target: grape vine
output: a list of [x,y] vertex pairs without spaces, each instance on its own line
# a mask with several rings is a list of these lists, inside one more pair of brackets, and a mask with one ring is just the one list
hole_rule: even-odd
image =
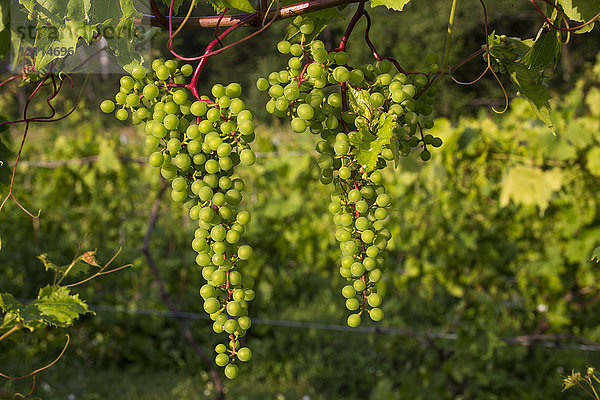
[[242,91],[241,84],[215,85],[211,89],[212,99],[206,95],[192,102],[183,81],[195,71],[189,63],[178,67],[176,60],[154,60],[149,72],[142,66],[134,67],[130,75],[120,78],[120,90],[115,96],[115,101],[105,99],[99,107],[106,113],[114,112],[117,119],[128,120],[130,113],[133,124],[143,124],[146,135],[145,143],[150,152],[149,163],[159,169],[164,179],[171,182],[171,198],[176,202],[183,203],[191,219],[199,223],[191,246],[197,253],[196,261],[207,283],[199,289],[204,302],[204,308],[214,322],[213,329],[216,333],[227,333],[229,340],[228,344],[217,344],[215,363],[223,368],[226,376],[231,379],[238,376],[237,360],[248,361],[253,354],[249,348],[240,346],[240,340],[252,324],[247,312],[248,302],[254,298],[253,278],[242,275],[241,270],[252,253],[251,246],[240,244],[240,240],[250,219],[250,212],[238,209],[244,188],[243,180],[234,176],[234,168],[241,163],[247,166],[255,163],[255,155],[249,145],[254,139],[253,114],[239,97]]

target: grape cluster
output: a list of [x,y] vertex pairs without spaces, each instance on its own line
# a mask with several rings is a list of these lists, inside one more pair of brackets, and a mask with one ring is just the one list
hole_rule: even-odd
[[386,255],[384,251],[391,236],[390,231],[385,227],[391,200],[384,187],[380,169],[400,156],[408,156],[413,148],[420,148],[420,158],[425,162],[432,156],[427,146],[440,147],[442,140],[422,131],[433,127],[432,106],[435,100],[435,88],[427,88],[429,81],[425,74],[392,73],[393,63],[382,60],[355,68],[348,65],[348,53],[337,49],[329,53],[321,40],[308,39],[314,28],[313,22],[298,17],[292,23],[301,41],[295,43],[285,40],[278,43],[277,48],[281,53],[290,55],[287,68],[273,72],[257,81],[257,88],[270,94],[265,110],[277,116],[291,118],[291,129],[299,134],[308,131],[321,137],[315,148],[320,154],[318,164],[321,170],[320,180],[324,184],[335,184],[329,208],[337,228],[335,234],[342,253],[340,273],[349,283],[342,288],[342,294],[346,299],[346,307],[352,312],[347,321],[349,326],[356,327],[361,323],[361,315],[366,312],[374,322],[383,319],[382,298],[377,292],[376,284],[382,277]]
[[100,106],[103,112],[114,113],[118,120],[127,120],[130,114],[133,124],[143,124],[146,135],[145,143],[150,152],[149,164],[160,169],[161,175],[171,183],[171,196],[174,201],[183,203],[191,219],[199,223],[191,246],[197,253],[196,261],[207,283],[201,287],[200,294],[204,301],[204,308],[214,322],[213,329],[216,333],[226,332],[230,343],[217,345],[215,363],[224,368],[225,375],[233,380],[238,374],[237,360],[248,361],[252,355],[251,349],[241,346],[239,340],[252,325],[247,310],[248,302],[254,298],[254,279],[239,272],[253,252],[250,246],[239,244],[250,218],[248,211],[238,209],[245,183],[233,174],[237,164],[252,165],[255,161],[255,155],[248,144],[254,140],[253,115],[240,98],[242,88],[237,82],[224,86],[218,83],[211,88],[212,99],[205,95],[193,102],[184,82],[193,71],[192,65],[178,66],[174,60],[154,60],[149,71],[142,66],[133,67],[130,75],[121,77],[120,90],[115,97],[116,103],[106,99]]

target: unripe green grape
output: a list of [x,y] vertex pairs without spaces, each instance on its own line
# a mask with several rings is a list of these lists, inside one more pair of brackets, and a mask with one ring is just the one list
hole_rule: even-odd
[[349,58],[348,54],[344,51],[339,51],[334,53],[334,59],[335,63],[339,65],[343,65],[347,64]]
[[358,279],[353,282],[353,287],[356,291],[357,292],[361,292],[365,289],[366,285],[364,281],[360,279]]
[[301,45],[296,43],[290,46],[290,54],[297,57],[298,56],[299,56],[303,53],[303,49]]
[[375,269],[371,271],[370,271],[368,275],[370,281],[373,282],[377,282],[381,279],[382,273],[380,269]]
[[220,343],[215,346],[215,352],[220,354],[221,353],[225,353],[227,351],[227,347],[224,344]]
[[166,81],[170,76],[171,72],[168,67],[164,66],[166,65],[161,65],[155,70],[157,78],[162,81]]
[[383,311],[379,308],[374,308],[370,310],[369,314],[371,319],[376,322],[380,321],[383,319],[384,315]]
[[219,109],[217,108],[210,108],[207,112],[206,117],[208,120],[209,121],[214,123],[214,122],[218,121],[221,117],[221,113]]
[[257,88],[261,91],[267,91],[269,88],[269,82],[264,78],[259,78],[256,83]]
[[285,54],[289,53],[291,45],[290,42],[283,40],[284,41],[281,41],[277,44],[277,48],[280,53]]
[[350,267],[350,271],[353,277],[359,277],[363,275],[365,271],[364,265],[362,263],[358,262],[354,262]]
[[381,296],[377,293],[371,293],[367,298],[367,300],[368,304],[372,307],[378,307],[381,305],[382,301],[382,300]]
[[127,91],[131,91],[133,89],[135,82],[130,76],[124,76],[120,78],[120,86]]
[[327,60],[328,55],[327,51],[323,48],[318,47],[320,48],[313,49],[312,53],[313,57],[313,58],[317,63],[324,64]]
[[100,108],[103,112],[108,114],[113,112],[115,109],[115,104],[113,101],[109,100],[105,100],[100,104]]
[[306,71],[309,76],[313,78],[317,78],[321,76],[324,73],[322,65],[316,62],[309,64]]
[[213,85],[211,89],[211,94],[214,96],[212,97],[218,98],[225,95],[225,88],[222,84],[216,83],[218,84]]
[[225,201],[229,204],[233,206],[234,206],[238,205],[241,201],[242,197],[242,195],[240,191],[234,188],[228,190],[225,194]]
[[[213,205],[220,206],[224,205],[226,201],[226,196],[221,192],[216,192],[213,196],[212,201]],[[217,184],[214,186],[218,186],[218,182]]]
[[356,295],[356,291],[353,286],[349,285],[347,285],[342,288],[342,295],[346,298],[352,298]]
[[226,310],[228,314],[232,316],[238,316],[241,310],[241,307],[239,303],[235,301],[229,301],[231,302],[227,303]]
[[357,310],[360,306],[360,302],[355,298],[350,298],[346,300],[345,304],[347,309],[351,311],[353,311]]
[[123,121],[127,119],[129,115],[126,109],[120,109],[116,111],[115,115],[117,119]]
[[229,111],[230,109],[231,113],[235,115],[240,113],[241,112],[245,109],[245,105],[244,101],[238,98],[232,98],[231,102],[229,106]]
[[251,320],[250,318],[246,316],[243,316],[238,319],[238,323],[241,329],[247,330],[250,328],[251,324]]
[[334,150],[335,154],[339,156],[348,154],[349,148],[349,143],[346,141],[336,141],[334,145]]
[[348,317],[347,322],[348,326],[352,327],[356,327],[360,325],[361,321],[361,318],[359,314],[352,314]]
[[191,164],[191,159],[189,155],[184,153],[178,153],[173,160],[173,164],[178,168],[183,171],[187,171],[190,168]]
[[237,355],[239,360],[243,362],[249,361],[251,359],[252,355],[252,353],[250,349],[246,347],[243,347],[237,351]]
[[426,161],[430,160],[431,156],[431,153],[427,150],[423,150],[420,155],[421,160]]
[[291,127],[293,131],[299,133],[303,133],[307,128],[307,124],[305,120],[299,117],[297,117],[292,119],[291,123]]
[[245,210],[241,211],[240,211],[237,216],[236,219],[241,225],[246,225],[250,221],[251,217],[249,212]]
[[187,190],[187,184],[185,178],[182,177],[178,177],[174,179],[171,184],[173,190],[178,191],[183,191]]
[[164,157],[162,153],[158,152],[153,152],[149,157],[149,164],[155,167],[161,167],[164,161]]
[[244,165],[249,166],[254,164],[256,159],[256,157],[254,153],[251,149],[244,149],[240,154],[240,160]]
[[346,67],[342,66],[337,66],[333,71],[333,76],[336,81],[341,83],[346,82],[350,79],[350,73]]
[[243,245],[238,248],[238,257],[243,260],[245,260],[249,259],[252,254],[252,249],[251,247],[247,245]]
[[225,376],[229,379],[236,379],[239,374],[239,370],[237,365],[233,364],[230,363],[225,366],[224,372]]
[[239,327],[239,326],[236,320],[232,319],[228,319],[223,325],[224,331],[228,333],[232,333],[236,331]]
[[219,310],[221,306],[219,301],[216,297],[212,297],[205,300],[203,305],[204,309],[207,313],[213,313]]

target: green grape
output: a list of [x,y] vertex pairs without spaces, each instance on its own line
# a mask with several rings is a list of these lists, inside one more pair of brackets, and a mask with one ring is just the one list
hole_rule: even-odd
[[289,53],[291,45],[290,42],[283,40],[284,41],[281,41],[277,44],[277,48],[280,53],[285,54]]
[[126,120],[128,118],[129,114],[126,109],[118,109],[115,114],[116,118],[122,121]]
[[113,101],[109,100],[104,100],[100,105],[100,107],[103,112],[108,114],[113,112],[115,109],[115,104]]
[[239,374],[239,370],[237,366],[238,365],[232,364],[231,363],[226,365],[224,370],[225,376],[229,379],[236,379]]
[[369,314],[371,319],[376,322],[380,321],[383,319],[384,315],[383,311],[379,308],[374,308],[370,310]]
[[244,348],[240,348],[237,353],[238,359],[243,362],[249,361],[251,359],[252,355],[252,353],[250,349],[246,347],[242,347]]
[[158,67],[155,72],[158,79],[162,81],[166,81],[170,76],[171,72],[167,66],[163,65],[162,65]]
[[249,149],[244,149],[240,154],[240,159],[243,164],[247,166],[253,165],[255,163],[256,157],[253,151]]
[[257,87],[260,91],[264,91],[268,90],[269,86],[270,86],[268,81],[264,78],[259,78],[256,83]]
[[348,326],[352,327],[356,327],[360,325],[361,321],[361,318],[359,314],[351,314],[348,318],[347,322]]

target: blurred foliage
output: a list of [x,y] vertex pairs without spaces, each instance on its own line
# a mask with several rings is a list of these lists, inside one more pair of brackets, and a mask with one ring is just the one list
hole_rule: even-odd
[[[326,399],[545,399],[558,397],[561,373],[587,365],[599,365],[600,354],[559,347],[563,340],[600,342],[598,303],[598,264],[589,260],[600,241],[600,200],[599,169],[600,120],[595,101],[600,85],[600,61],[582,74],[575,91],[562,97],[553,114],[557,138],[535,117],[525,101],[516,99],[506,116],[463,117],[455,124],[439,118],[432,133],[444,139],[444,144],[426,164],[407,157],[398,169],[387,169],[385,175],[395,202],[390,224],[393,234],[387,272],[382,282],[386,317],[382,326],[404,328],[404,334],[290,327],[256,323],[247,336],[255,351],[253,361],[243,366],[239,379],[226,383],[229,398]],[[97,316],[85,317],[72,332],[71,347],[56,368],[40,376],[35,394],[47,399],[74,398],[207,398],[213,390],[201,361],[187,345],[174,319],[144,314],[145,309],[165,310],[156,284],[140,251],[152,204],[161,184],[155,170],[146,165],[141,131],[109,125],[86,102],[73,117],[59,123],[32,127],[18,172],[14,195],[30,210],[42,209],[41,217],[33,220],[9,201],[1,213],[0,287],[21,299],[32,299],[51,276],[34,257],[44,251],[52,261],[70,260],[81,238],[98,248],[97,258],[110,259],[109,249],[123,247],[119,262],[132,262],[136,267],[94,280],[77,291],[90,305],[114,306],[114,310],[97,310]],[[254,214],[246,236],[256,253],[247,270],[257,281],[257,296],[249,311],[258,319],[343,324],[345,311],[339,291],[343,284],[338,274],[333,226],[327,210],[329,189],[319,184],[313,138],[294,135],[277,124],[259,129],[255,149],[261,156],[255,166],[240,171],[249,186],[243,205]],[[182,310],[203,314],[198,291],[203,282],[189,245],[195,227],[178,206],[165,198],[150,246],[168,289]],[[0,343],[0,371],[17,374],[48,361],[63,345],[63,329],[44,335],[26,334],[24,346],[13,347]],[[196,338],[210,354],[215,340],[209,320],[190,320]],[[508,336],[561,334],[562,341],[548,340],[527,347],[505,341]],[[125,370],[132,383],[107,392],[106,383],[124,378]],[[171,379],[153,379],[153,371],[167,371]],[[19,130],[15,128],[9,148],[16,149]],[[24,383],[7,382],[11,390]]]

